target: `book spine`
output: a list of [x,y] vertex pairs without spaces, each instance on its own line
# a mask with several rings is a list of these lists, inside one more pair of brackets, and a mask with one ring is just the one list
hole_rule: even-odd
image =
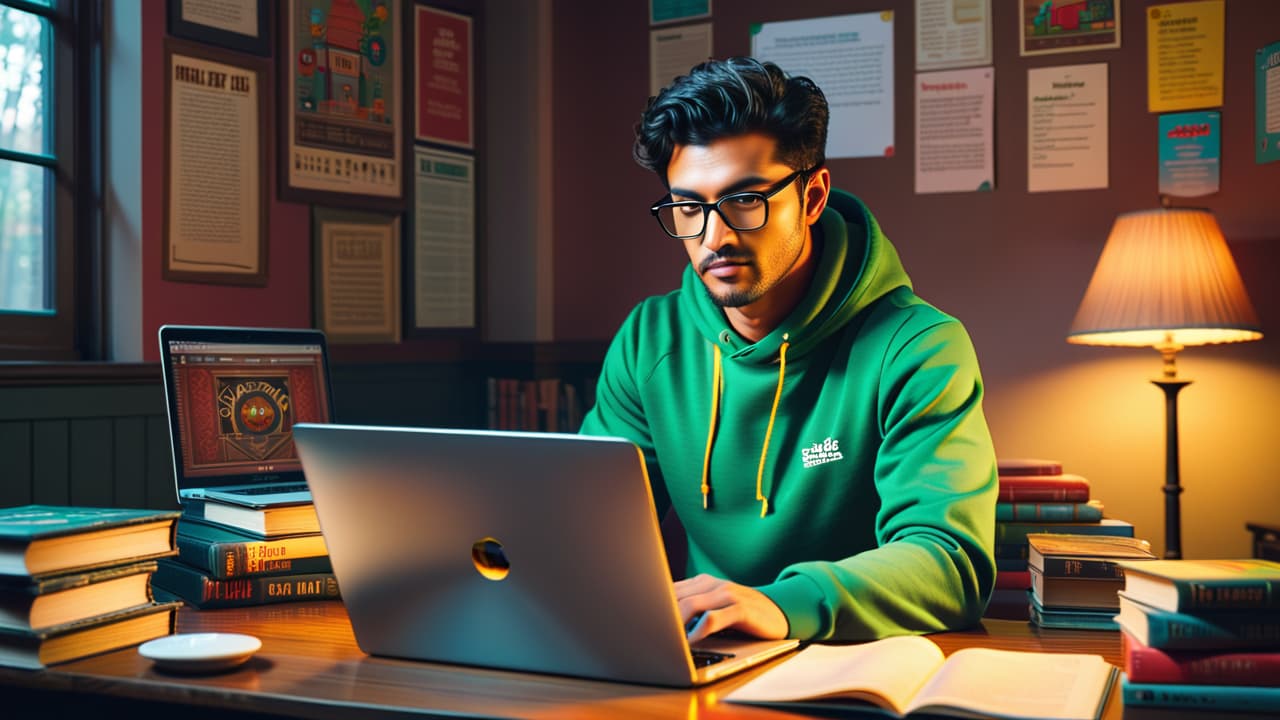
[[1030,523],[1014,523],[996,522],[995,543],[1025,543],[1027,534],[1038,533],[1061,533],[1133,537],[1134,529],[1131,524],[1075,523],[1071,524],[1061,523],[1057,524],[1051,523],[1034,524]]
[[1031,587],[1031,575],[1029,570],[1024,569],[1020,570],[997,570],[994,588],[1001,589],[1025,590]]
[[1041,503],[1045,502],[1064,503],[1086,503],[1089,499],[1089,486],[1076,486],[1026,485],[1002,485],[998,489],[997,502],[1010,503]]
[[1025,564],[1028,558],[1029,549],[1025,539],[1021,542],[996,542],[994,549],[994,557],[998,560],[1004,559],[1009,560],[1020,560]]
[[196,607],[202,609],[259,605],[280,602],[339,598],[339,593],[336,581],[332,573],[316,573],[296,575],[266,576],[229,579],[217,579],[193,573],[181,578],[164,578],[158,585]]
[[1169,650],[1232,649],[1273,646],[1280,645],[1280,618],[1260,619],[1250,612],[1233,617],[1224,617],[1220,614],[1201,617],[1179,613],[1146,611],[1147,644],[1151,647]]
[[[246,576],[327,572],[332,569],[327,554],[315,555],[313,541],[295,543],[288,540],[231,542],[211,542],[179,535],[177,541],[180,561],[204,571],[214,578],[223,579]],[[303,545],[313,546],[309,551]]]
[[1006,571],[1026,571],[1028,568],[1028,561],[1024,558],[1015,558],[995,557],[995,563],[997,572]]
[[1280,593],[1273,582],[1265,580],[1228,580],[1205,582],[1174,580],[1174,584],[1178,591],[1180,609],[1192,611],[1205,610],[1280,610]]
[[1144,683],[1131,682],[1126,678],[1122,685],[1122,699],[1125,706],[1194,708],[1198,710],[1228,712],[1233,711],[1256,712],[1271,712],[1280,711],[1280,687],[1233,686],[1215,685]]
[[1022,521],[1057,522],[1095,522],[1102,519],[1103,510],[1101,506],[1087,503],[1065,503],[1039,502],[1029,503],[999,502],[996,507],[996,520],[1001,522]]
[[1176,683],[1206,685],[1247,685],[1274,686],[1280,683],[1280,651],[1261,652],[1181,651],[1168,652],[1144,645],[1126,634],[1122,634],[1123,655],[1126,674],[1133,683]]
[[1123,569],[1113,561],[1093,558],[1077,557],[1079,558],[1044,558],[1042,571],[1045,577],[1058,578],[1117,579],[1121,579],[1125,576]]

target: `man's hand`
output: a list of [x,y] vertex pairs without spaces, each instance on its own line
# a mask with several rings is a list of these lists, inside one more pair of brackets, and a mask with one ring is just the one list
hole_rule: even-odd
[[675,582],[675,593],[684,624],[701,613],[701,618],[689,633],[688,638],[691,644],[721,630],[730,628],[765,639],[784,639],[788,631],[788,622],[780,609],[764,594],[753,588],[737,584],[705,574]]

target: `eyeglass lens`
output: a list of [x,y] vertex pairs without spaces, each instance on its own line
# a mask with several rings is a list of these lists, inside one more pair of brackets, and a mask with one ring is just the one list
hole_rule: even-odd
[[[723,197],[715,206],[727,224],[733,229],[739,231],[752,231],[764,226],[767,220],[767,201],[761,193],[743,193]],[[713,209],[700,203],[674,203],[660,207],[657,215],[664,228],[672,235],[684,237],[701,235],[705,227],[706,218]]]

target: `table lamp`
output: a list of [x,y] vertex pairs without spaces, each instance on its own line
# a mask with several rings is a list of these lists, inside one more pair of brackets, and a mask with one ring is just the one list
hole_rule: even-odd
[[1117,217],[1066,339],[1075,344],[1141,347],[1155,347],[1163,357],[1163,377],[1151,381],[1164,391],[1166,403],[1165,556],[1168,560],[1181,558],[1179,496],[1181,492],[1177,424],[1177,393],[1192,381],[1176,376],[1175,353],[1187,346],[1257,340],[1262,337],[1257,317],[1220,228],[1209,210],[1186,208],[1168,208],[1124,213]]

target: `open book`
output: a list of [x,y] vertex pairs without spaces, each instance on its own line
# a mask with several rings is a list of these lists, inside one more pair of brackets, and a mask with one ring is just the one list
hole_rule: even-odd
[[847,705],[873,709],[877,707],[898,718],[918,712],[959,717],[988,716],[1013,719],[1094,720],[1100,716],[1117,671],[1099,655],[1027,652],[974,648],[958,650],[948,658],[929,638],[904,635],[856,645],[812,645],[729,693],[725,699],[734,702],[820,707]]

